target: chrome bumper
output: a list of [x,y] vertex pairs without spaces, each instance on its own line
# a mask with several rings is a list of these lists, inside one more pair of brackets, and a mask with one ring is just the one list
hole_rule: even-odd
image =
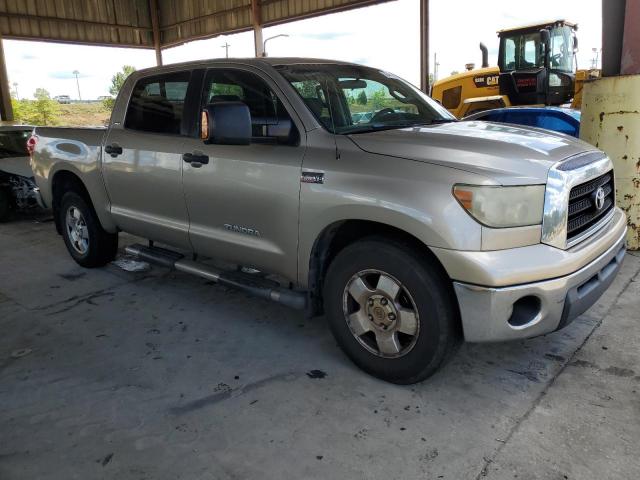
[[460,309],[465,340],[471,342],[488,342],[512,340],[537,336],[554,331],[565,326],[595,303],[613,281],[620,267],[626,252],[626,227],[623,233],[614,244],[598,257],[585,266],[571,274],[554,279],[505,287],[484,287],[458,282],[453,282]]

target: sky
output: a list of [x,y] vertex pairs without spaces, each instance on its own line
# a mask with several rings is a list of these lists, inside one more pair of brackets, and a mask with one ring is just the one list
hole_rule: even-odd
[[[383,69],[420,85],[419,41],[419,0],[396,0],[383,4],[299,21],[263,29],[263,38],[281,34],[289,35],[267,41],[268,56],[301,56],[345,60]],[[578,56],[578,68],[590,68],[594,48],[601,49],[601,0],[536,0],[534,13],[525,7],[525,3],[511,0],[430,0],[430,39],[431,47],[430,70],[434,69],[433,54],[437,55],[439,78],[447,77],[452,71],[463,71],[466,63],[481,65],[480,40],[488,46],[490,65],[496,65],[498,42],[496,30],[508,27],[562,18],[577,23],[580,49]],[[46,88],[52,96],[65,95],[78,99],[78,89],[73,71],[77,69],[81,98],[92,99],[108,94],[111,76],[125,64],[139,68],[155,66],[155,53],[150,50],[87,46],[24,41],[3,40],[10,86],[13,92],[16,83],[19,98],[32,98],[37,87]],[[224,44],[229,43],[229,57],[250,57],[254,55],[253,33],[247,32],[193,42],[163,51],[164,64],[200,59],[225,57]]]

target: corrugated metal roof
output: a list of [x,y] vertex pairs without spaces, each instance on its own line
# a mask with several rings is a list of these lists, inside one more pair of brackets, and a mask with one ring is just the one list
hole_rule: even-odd
[[[4,38],[54,41],[61,42],[153,48],[154,44],[151,17],[150,0],[0,0],[0,32]],[[166,47],[197,39],[206,38],[229,33],[249,30],[253,27],[252,0],[157,0],[161,46]],[[271,25],[321,14],[385,2],[390,0],[259,0],[262,25]]]
[[118,45],[153,48],[153,41],[148,0],[1,0],[0,5],[0,32],[4,38],[25,39],[95,44]]

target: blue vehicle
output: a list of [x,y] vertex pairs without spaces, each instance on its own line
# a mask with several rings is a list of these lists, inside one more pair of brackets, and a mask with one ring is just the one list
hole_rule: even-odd
[[488,110],[474,113],[464,118],[463,120],[477,120],[516,124],[547,129],[575,137],[579,138],[581,112],[575,109],[556,107],[508,107]]

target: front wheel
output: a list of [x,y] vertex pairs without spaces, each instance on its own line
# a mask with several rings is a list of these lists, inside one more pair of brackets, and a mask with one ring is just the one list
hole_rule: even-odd
[[64,194],[61,203],[59,213],[59,223],[62,227],[62,233],[67,249],[76,262],[84,267],[90,268],[103,266],[113,260],[117,252],[118,242],[118,236],[107,232],[102,228],[96,214],[83,197],[72,191]]
[[333,333],[340,347],[361,369],[377,377],[394,383],[409,384],[421,381],[433,374],[450,356],[459,341],[457,308],[451,292],[449,280],[437,264],[422,252],[409,245],[385,239],[369,239],[354,243],[341,251],[332,262],[327,273],[324,295],[327,316]]

